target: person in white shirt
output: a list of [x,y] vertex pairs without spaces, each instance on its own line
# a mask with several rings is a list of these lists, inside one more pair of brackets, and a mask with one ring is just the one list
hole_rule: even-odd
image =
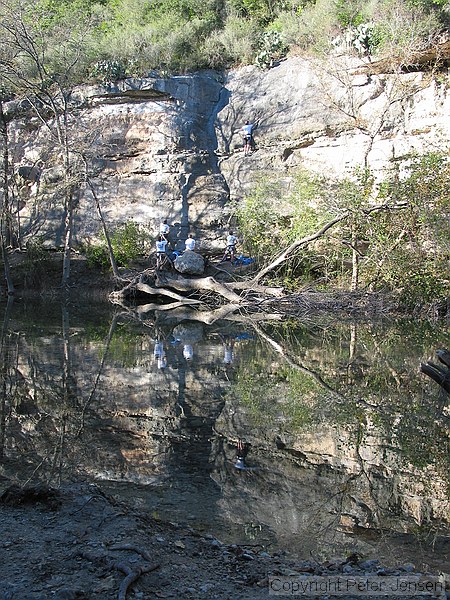
[[230,231],[227,237],[227,243],[222,260],[222,262],[226,260],[229,256],[230,261],[233,262],[235,258],[235,255],[236,245],[238,242],[238,238],[234,235],[232,231]]
[[185,249],[187,250],[194,251],[196,243],[195,239],[194,239],[192,234],[189,234],[189,236],[185,241]]
[[185,360],[189,361],[193,359],[194,353],[193,348],[191,344],[185,344],[183,347],[183,356],[185,359]]
[[248,122],[250,121],[246,121],[244,126],[242,128],[243,142],[244,148],[248,144],[251,150],[256,150],[256,145],[253,136],[253,132],[256,128],[259,122],[253,123]]
[[163,237],[159,236],[156,242],[156,259],[157,257],[156,266],[157,270],[161,269],[163,267],[165,260],[167,256],[166,252],[167,240],[163,239]]
[[155,344],[154,351],[154,356],[157,360],[157,365],[158,369],[162,369],[166,368],[167,364],[167,358],[166,353],[164,349],[164,345],[162,341],[158,340]]
[[167,220],[163,220],[160,224],[159,232],[161,237],[168,242],[168,235],[170,231],[170,227],[167,222]]
[[221,336],[223,344],[224,353],[223,362],[229,365],[233,362],[234,358],[233,349],[234,351],[234,344],[235,340],[231,336],[227,335]]

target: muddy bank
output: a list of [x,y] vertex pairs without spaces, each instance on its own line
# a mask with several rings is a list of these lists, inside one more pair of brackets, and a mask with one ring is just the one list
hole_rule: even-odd
[[[268,597],[271,577],[298,576],[387,577],[412,577],[417,574],[412,563],[389,569],[378,562],[355,555],[322,563],[315,561],[300,561],[285,552],[270,554],[260,547],[225,544],[209,535],[201,535],[186,525],[159,521],[142,511],[137,511],[105,494],[98,486],[86,484],[74,484],[55,489],[43,487],[25,488],[11,487],[3,480],[0,507],[2,530],[1,546],[3,559],[0,563],[1,598],[5,600],[69,600],[82,599],[101,600],[161,598],[192,598],[198,600],[257,600]],[[431,598],[445,598],[443,594],[427,596]],[[354,597],[350,594],[343,597],[350,599]]]

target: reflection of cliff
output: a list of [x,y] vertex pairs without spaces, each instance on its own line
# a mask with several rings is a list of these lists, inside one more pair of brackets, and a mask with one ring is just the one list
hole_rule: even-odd
[[[52,483],[72,477],[105,482],[118,493],[131,493],[149,508],[201,522],[224,536],[231,532],[259,543],[277,542],[318,551],[351,545],[361,532],[385,530],[408,532],[418,525],[432,528],[449,518],[445,476],[449,469],[443,413],[433,413],[432,381],[421,387],[411,365],[428,352],[425,342],[428,336],[435,348],[437,335],[422,336],[424,347],[414,346],[418,357],[412,357],[412,344],[405,340],[409,361],[389,342],[399,338],[396,328],[382,328],[384,344],[379,345],[376,325],[351,327],[344,323],[327,329],[290,324],[289,329],[265,327],[265,338],[239,328],[237,323],[222,329],[187,323],[149,327],[103,316],[102,312],[80,316],[61,311],[50,327],[20,320],[17,313],[4,340],[3,381],[9,393],[2,400],[2,475],[19,477],[20,481],[44,479]],[[234,469],[234,444],[240,436],[252,443],[248,461],[254,470],[240,472]]]
[[[116,323],[113,331],[108,324],[84,330],[74,321],[61,319],[48,330],[42,329],[38,336],[31,331],[16,337],[8,353],[11,393],[2,414],[7,423],[4,429],[5,472],[20,471],[25,479],[34,473],[33,477],[54,481],[61,477],[85,475],[94,479],[125,480],[147,484],[170,476],[171,469],[187,467],[207,473],[213,423],[221,411],[223,388],[230,385],[222,363],[223,347],[218,337],[208,340],[201,330],[195,339],[187,338],[188,330],[145,331],[139,326]],[[165,368],[160,368],[155,354],[156,334],[162,335],[167,359]],[[186,358],[187,341],[191,345],[193,357]],[[183,339],[174,339],[173,332]]]
[[[337,525],[350,532],[359,528],[413,531],[417,525],[430,525],[449,518],[449,502],[446,493],[446,482],[436,474],[425,484],[432,471],[428,468],[425,473],[403,463],[400,451],[389,446],[386,440],[373,429],[370,434],[365,433],[357,447],[353,433],[332,425],[323,425],[317,430],[300,432],[289,436],[291,443],[287,444],[280,438],[282,423],[273,421],[265,426],[254,427],[251,416],[238,404],[230,401],[226,406],[216,427],[227,439],[237,439],[240,435],[250,442],[253,448],[251,460],[258,467],[257,471],[248,473],[244,481],[251,481],[254,487],[241,515],[249,511],[246,518],[263,523],[283,537],[296,533],[296,523],[308,522],[310,528],[321,529]],[[235,514],[238,506],[232,492],[228,497],[225,484],[223,492],[224,511],[231,515]],[[277,497],[275,511],[268,507],[267,491]],[[225,477],[219,470],[218,478]],[[254,499],[259,495],[259,503]]]
[[[215,450],[217,456],[214,477],[221,490],[219,510],[223,520],[222,531],[226,540],[229,531],[241,542],[269,548],[276,546],[287,549],[304,558],[315,559],[346,555],[356,552],[367,557],[381,557],[389,563],[398,564],[403,560],[442,568],[445,563],[448,550],[448,529],[437,521],[428,523],[429,530],[425,525],[421,542],[416,541],[417,528],[409,516],[411,508],[403,504],[385,506],[377,504],[386,495],[389,501],[392,490],[398,485],[395,477],[392,482],[372,468],[368,473],[351,473],[343,467],[339,468],[328,465],[325,458],[321,464],[312,465],[299,454],[295,457],[286,449],[277,449],[275,445],[258,445],[258,440],[252,439],[253,444],[247,460],[248,471],[234,469],[235,451],[219,440]],[[445,501],[430,500],[429,505],[439,505],[442,513],[445,509]],[[415,493],[420,492],[420,486],[416,486]],[[409,481],[414,481],[410,474]]]
[[[383,333],[384,346],[375,339],[371,342],[374,326],[343,327],[330,328],[329,344],[317,343],[316,331],[290,330],[290,341],[277,337],[276,354],[267,358],[266,369],[261,369],[255,379],[251,355],[241,369],[238,384],[228,399],[216,427],[226,440],[246,439],[252,446],[253,471],[235,474],[242,492],[238,498],[234,491],[235,484],[226,475],[227,466],[218,450],[216,479],[222,484],[221,509],[231,523],[237,516],[242,523],[258,523],[263,540],[265,531],[291,545],[299,538],[308,540],[317,551],[321,547],[332,548],[334,543],[345,544],[343,532],[359,536],[365,531],[382,531],[413,532],[419,526],[438,531],[444,522],[443,533],[449,525],[448,468],[448,440],[445,436],[445,420],[440,411],[441,405],[435,395],[411,404],[409,398],[424,394],[413,368],[406,372],[404,355],[386,352],[386,346],[399,335],[394,328]],[[410,346],[405,339],[409,359],[414,364]],[[436,442],[440,437],[444,442],[441,448]],[[285,364],[279,357],[285,354]]]

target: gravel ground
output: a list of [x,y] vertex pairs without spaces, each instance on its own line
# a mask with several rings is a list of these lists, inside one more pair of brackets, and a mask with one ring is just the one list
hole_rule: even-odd
[[[256,600],[269,598],[269,578],[282,576],[371,577],[386,581],[386,577],[412,577],[416,575],[411,564],[393,570],[383,567],[377,560],[363,561],[356,555],[321,564],[298,560],[284,552],[269,554],[252,547],[224,544],[211,536],[202,535],[185,526],[157,520],[110,498],[95,485],[73,484],[56,490],[43,487],[21,488],[3,486],[4,491],[0,498],[1,535],[0,600],[73,600],[77,599],[108,600],[140,600],[154,598],[165,598],[205,600]],[[365,594],[343,594],[341,598],[361,600]],[[302,595],[308,598],[331,598],[335,595]],[[446,598],[446,592],[427,596],[427,598]],[[418,598],[416,594],[402,598]]]

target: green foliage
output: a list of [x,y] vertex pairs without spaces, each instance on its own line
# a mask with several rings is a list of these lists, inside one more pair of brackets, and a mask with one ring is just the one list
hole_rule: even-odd
[[278,11],[288,8],[291,4],[290,2],[281,0],[280,2],[273,2],[273,0],[231,0],[231,4],[236,11],[243,17],[251,18],[255,18],[261,26],[267,26],[276,16]]
[[[235,214],[246,252],[256,259],[258,263],[267,263],[281,250],[295,241],[315,232],[331,215],[329,198],[330,194],[330,184],[325,179],[302,170],[293,176],[290,180],[262,179],[254,184],[251,194],[236,206]],[[300,281],[304,282],[323,273],[323,257],[320,249],[306,247],[278,272],[277,278],[282,280],[284,286],[291,290],[297,289]]]
[[52,259],[52,252],[44,247],[45,238],[37,236],[27,241],[25,260],[22,266],[25,278],[25,285],[34,286],[38,286],[44,284],[48,276],[54,271],[59,268]]
[[301,170],[289,181],[263,178],[256,182],[250,195],[246,197],[236,208],[236,216],[246,249],[254,256],[261,258],[270,257],[271,253],[299,238],[314,232],[319,225],[329,214],[327,209],[328,183],[325,179]]
[[[133,222],[129,222],[120,226],[110,235],[110,239],[117,265],[127,267],[134,260],[141,256],[145,253],[145,248],[148,238],[147,234],[141,230],[137,224]],[[98,266],[106,270],[110,265],[110,260],[106,241],[102,235],[103,241],[98,244],[90,244],[86,246],[85,251],[88,263],[93,266]]]
[[348,51],[355,51],[361,55],[372,55],[380,44],[379,32],[372,23],[362,23],[356,27],[352,26],[349,26],[342,35],[338,36],[332,40],[333,47],[342,48]]
[[341,181],[330,181],[302,171],[289,180],[262,179],[254,184],[253,191],[236,206],[235,214],[246,251],[260,263],[268,263],[277,254],[291,244],[316,232],[336,215],[348,215],[325,236],[307,245],[277,272],[276,277],[289,290],[297,290],[299,285],[312,280],[337,287],[357,289],[363,287],[394,292],[405,305],[413,307],[447,300],[449,287],[448,262],[450,254],[450,239],[448,235],[448,223],[450,219],[450,203],[447,190],[450,186],[450,166],[446,156],[433,153],[411,159],[401,177],[396,173],[389,182],[377,187],[371,174],[367,169],[356,170],[352,177]]
[[249,64],[254,60],[255,50],[258,44],[259,29],[255,21],[248,19],[242,19],[235,16],[229,16],[223,29],[214,32],[206,38],[201,52],[209,57],[210,66],[214,68],[222,68],[228,65],[243,63]]
[[307,4],[301,9],[294,13],[285,11],[280,13],[274,21],[286,44],[291,47],[298,47],[313,53],[323,54],[328,52],[332,39],[336,33],[338,26],[335,15],[335,11],[334,0],[317,0],[316,2]]
[[361,2],[358,0],[335,0],[335,5],[336,17],[339,25],[345,28],[350,27],[357,27],[364,22],[364,16],[361,10]]
[[275,60],[281,58],[286,51],[285,45],[279,32],[274,30],[270,30],[263,33],[260,39],[259,47],[259,51],[255,58],[255,64],[261,68],[269,68],[273,66]]
[[[110,80],[129,74],[144,75],[154,68],[178,72],[205,67],[222,68],[255,62],[263,68],[269,67],[292,48],[299,47],[309,52],[328,54],[332,44],[343,43],[359,52],[383,55],[401,60],[432,40],[448,20],[445,0],[374,0],[367,4],[359,0],[280,0],[151,0],[144,2],[136,0],[40,0],[36,3],[26,0],[20,0],[20,9],[11,7],[10,14],[21,14],[38,42],[37,48],[44,48],[50,80],[73,65],[76,56],[76,77],[80,80],[89,72],[103,80]],[[13,4],[19,4],[19,0],[12,0]],[[24,68],[31,69],[24,61]]]
[[104,60],[96,62],[94,65],[91,72],[91,76],[99,79],[104,82],[115,81],[125,77],[127,70],[123,63],[119,61],[115,60]]
[[407,0],[407,5],[414,9],[418,8],[424,10],[428,12],[434,11],[438,9],[445,9],[448,5],[448,0]]
[[397,60],[409,60],[412,53],[429,46],[432,40],[442,27],[440,18],[446,19],[443,11],[430,10],[432,4],[428,2],[417,2],[415,6],[408,0],[381,0],[376,3],[376,8],[370,18],[374,26],[374,36],[376,40],[379,54],[388,57],[393,57]]
[[392,181],[385,184],[380,192],[383,197],[404,205],[404,210],[392,211],[378,215],[376,220],[370,219],[368,232],[371,238],[371,258],[367,266],[368,276],[376,280],[378,286],[386,286],[399,292],[402,300],[410,307],[421,303],[443,300],[448,297],[449,282],[448,269],[448,262],[450,254],[450,239],[448,235],[448,224],[450,217],[450,201],[448,195],[448,190],[450,183],[450,167],[447,156],[436,153],[430,153],[423,156],[412,158],[403,177],[394,176]]
[[81,0],[59,3],[54,1],[46,0],[36,3],[26,0],[13,0],[0,6],[0,55],[4,60],[9,53],[11,59],[3,63],[0,72],[0,80],[2,74],[19,96],[25,88],[28,94],[32,88],[34,94],[44,90],[49,90],[57,83],[61,89],[67,89],[84,80],[90,58],[87,50],[91,45],[94,32],[89,5]]

